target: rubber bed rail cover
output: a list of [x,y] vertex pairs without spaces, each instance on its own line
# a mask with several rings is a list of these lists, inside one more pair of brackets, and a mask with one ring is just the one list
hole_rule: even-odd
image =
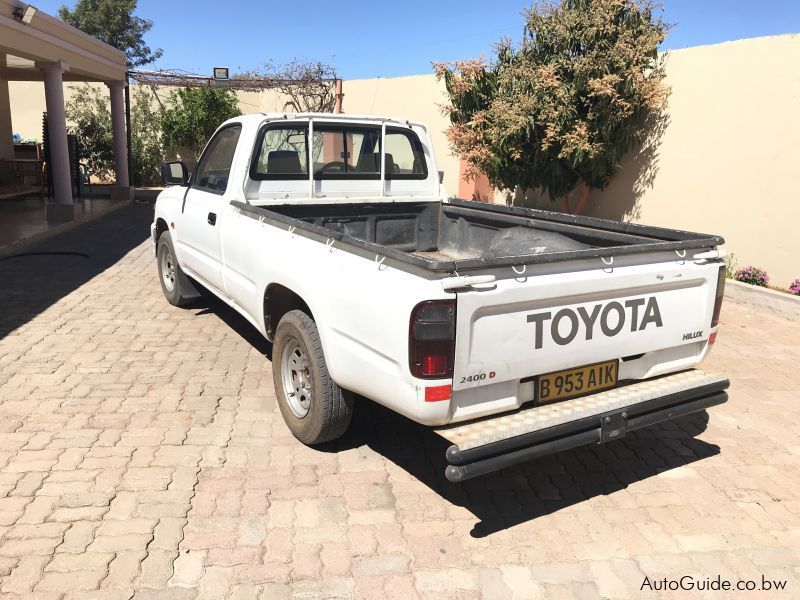
[[586,396],[542,406],[524,407],[515,412],[486,417],[461,424],[455,424],[434,430],[463,451],[592,416],[628,407],[657,398],[703,386],[716,384],[727,380],[724,376],[710,375],[698,370],[688,370],[678,373],[647,380]]

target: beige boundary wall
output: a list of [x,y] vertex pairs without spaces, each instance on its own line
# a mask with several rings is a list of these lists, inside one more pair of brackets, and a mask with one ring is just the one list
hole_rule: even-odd
[[[604,191],[593,192],[584,214],[722,235],[740,267],[749,263],[767,270],[772,285],[788,289],[790,280],[800,277],[800,35],[786,35],[737,41],[670,52],[668,59],[668,82],[672,89],[669,101],[669,121],[658,145],[644,156],[633,152],[623,163],[621,172]],[[552,209],[559,205],[540,199],[529,205]]]
[[[753,264],[767,270],[775,286],[787,287],[791,279],[800,277],[800,55],[800,35],[786,35],[737,41],[670,52],[668,59],[668,82],[671,87],[669,120],[657,146],[647,153],[634,152],[623,162],[622,169],[606,190],[593,192],[585,214],[723,235],[740,265]],[[459,189],[459,160],[450,156],[444,132],[448,124],[439,107],[444,101],[443,87],[431,74],[396,78],[345,81],[343,109],[349,114],[381,114],[425,122],[432,133],[439,169],[444,171],[446,188],[453,194]],[[40,83],[10,82],[13,129],[24,136],[40,137],[45,94]],[[275,93],[240,93],[240,106],[243,112],[281,111],[284,103]],[[551,209],[558,207],[547,200],[528,198],[525,204]]]

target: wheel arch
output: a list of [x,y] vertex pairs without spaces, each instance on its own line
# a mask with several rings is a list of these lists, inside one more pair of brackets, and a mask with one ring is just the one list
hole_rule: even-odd
[[166,220],[159,216],[156,220],[155,243],[157,244],[161,235],[166,231],[168,231],[168,226]]
[[274,337],[275,331],[280,320],[286,313],[292,310],[301,310],[309,316],[312,320],[316,321],[313,313],[307,302],[303,298],[300,294],[286,286],[276,282],[271,282],[265,289],[263,297],[263,318],[265,333],[267,337],[270,341],[274,341]]

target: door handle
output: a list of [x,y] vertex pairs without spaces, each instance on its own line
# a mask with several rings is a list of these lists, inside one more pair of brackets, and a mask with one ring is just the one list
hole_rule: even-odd
[[207,218],[207,223],[210,225],[214,226],[216,222],[216,218],[217,216],[214,212],[209,212]]

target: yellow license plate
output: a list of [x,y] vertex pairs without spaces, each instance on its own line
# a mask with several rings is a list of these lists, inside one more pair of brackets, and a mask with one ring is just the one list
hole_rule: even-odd
[[617,385],[618,361],[614,360],[551,373],[535,377],[536,387],[536,402],[540,404],[571,398],[611,388]]

